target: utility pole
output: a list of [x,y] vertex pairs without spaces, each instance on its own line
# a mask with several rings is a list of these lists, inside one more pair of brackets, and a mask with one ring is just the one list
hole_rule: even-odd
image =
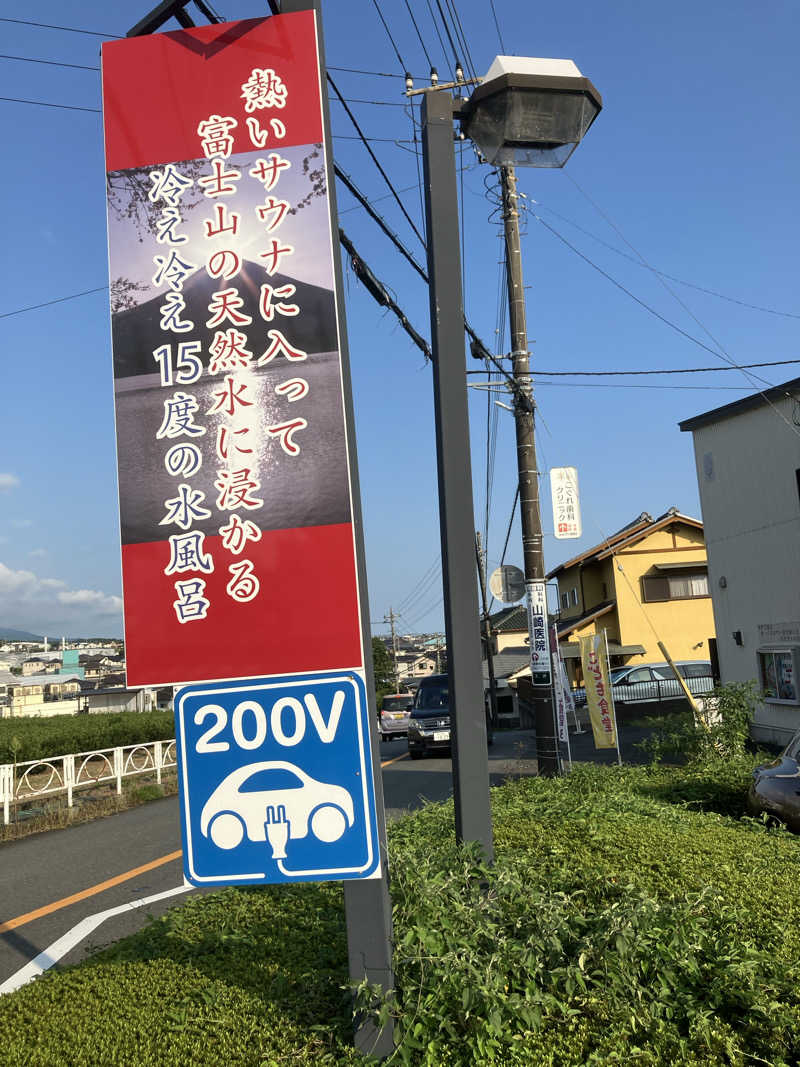
[[539,772],[554,775],[558,770],[557,747],[557,732],[554,715],[551,666],[546,676],[535,669],[534,611],[544,609],[544,639],[549,661],[549,643],[547,631],[545,573],[537,461],[535,444],[533,394],[527,333],[516,177],[514,165],[500,166],[505,236],[512,366],[513,377],[516,384],[514,399],[524,571],[532,664],[532,686]]
[[384,622],[390,623],[391,631],[392,650],[393,662],[394,692],[398,692],[399,687],[397,657],[398,654],[395,621],[396,617],[390,605],[388,615],[384,616]]
[[497,690],[494,669],[494,664],[490,622],[487,603],[486,584],[486,563],[480,531],[476,531],[476,551],[481,598],[484,629],[484,637],[486,645],[489,686],[490,712],[492,726],[497,728]]

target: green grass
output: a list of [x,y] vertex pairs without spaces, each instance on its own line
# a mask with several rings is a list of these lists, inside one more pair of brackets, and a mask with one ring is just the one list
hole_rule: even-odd
[[[747,759],[720,768],[580,767],[568,779],[515,781],[492,793],[497,861],[489,871],[472,852],[455,848],[451,805],[433,805],[391,826],[390,843],[399,997],[378,1008],[396,1014],[401,1042],[394,1061],[431,1067],[614,1064],[797,1064],[800,1060],[800,839],[745,817],[743,803],[751,761]],[[347,1064],[361,1062],[352,1050],[341,886],[325,884],[226,890],[190,899],[141,931],[75,968],[50,974],[0,1001],[0,1045],[3,1065],[85,1064]]]
[[0,720],[0,763],[14,762],[16,747],[16,760],[20,762],[54,756],[174,738],[174,717],[172,711],[142,712],[105,713],[86,715],[60,715],[47,718],[35,717],[17,717]]

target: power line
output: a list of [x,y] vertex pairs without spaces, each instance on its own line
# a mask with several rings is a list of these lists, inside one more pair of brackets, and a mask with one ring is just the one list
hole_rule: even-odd
[[491,9],[501,48],[502,54],[506,54],[506,51],[501,32],[494,0],[490,0]]
[[[599,273],[646,310],[672,329],[695,344],[716,357],[734,363],[730,358],[721,356],[719,352],[673,322],[634,294],[607,272],[578,249],[545,220],[534,214],[535,218],[572,251]],[[765,383],[771,388],[772,383]]]
[[26,25],[41,28],[46,28],[63,31],[112,39],[124,39],[119,35],[106,33],[64,26],[48,24],[33,21],[4,17],[0,17],[0,22],[12,23]]
[[23,62],[48,65],[76,69],[99,72],[100,66],[89,66],[63,62],[46,60],[37,58],[0,54],[0,59],[6,59]]
[[96,108],[83,107],[74,105],[66,105],[50,102],[0,96],[0,101],[48,107],[52,108],[88,112],[100,114],[102,109]]
[[[397,79],[405,79],[406,74],[398,74],[385,72],[365,70],[354,68],[327,65],[326,69],[331,70],[362,75],[366,75],[374,77],[381,77]],[[425,77],[422,75],[411,75],[416,79],[421,80]]]
[[[800,363],[800,358],[794,359],[742,364],[735,366],[726,365],[722,366],[680,368],[636,370],[617,370],[593,371],[579,370],[553,371],[538,369],[534,372],[535,376],[541,375],[554,377],[565,376],[618,376],[641,375],[681,374],[734,371],[746,368],[753,368],[788,365]],[[487,373],[481,370],[466,371],[471,375]]]
[[[699,318],[662,278],[656,275],[661,285],[703,331],[715,345],[717,350],[708,349],[717,357],[734,366],[739,366],[728,353],[722,344],[711,332]],[[652,269],[646,259],[628,240],[616,224],[572,178],[573,183],[594,208],[615,231],[648,269]],[[788,419],[762,388],[758,388],[758,392],[764,401],[795,436],[800,437],[800,428]],[[758,381],[770,388],[774,388],[773,384],[761,377],[739,367],[751,385]]]
[[399,197],[391,181],[371,148],[356,119],[332,78],[327,73],[327,79],[343,106],[349,118],[377,168],[392,193],[394,198],[411,227],[423,246],[425,248],[425,241]]
[[777,316],[795,319],[800,319],[800,313],[793,313],[763,306],[729,296],[718,291],[705,287],[670,274],[648,265],[635,257],[614,246],[572,220],[544,204],[537,202],[539,207],[570,225],[614,253],[641,268],[648,269],[655,274],[684,286],[728,302],[750,309]]
[[39,309],[94,293],[108,290],[108,286],[106,285],[78,293],[44,302],[39,304],[20,308],[10,312],[0,313],[0,318],[10,317],[19,314]]
[[405,4],[424,53],[429,66],[433,67],[433,64],[415,17],[409,3],[409,0],[405,0]]
[[446,19],[443,12],[440,0],[435,0],[436,5],[439,12],[443,27],[452,51],[455,65],[458,65],[459,61],[456,48]]
[[379,305],[386,307],[394,313],[404,330],[412,339],[428,360],[432,358],[430,345],[412,326],[405,314],[390,294],[384,284],[380,282],[363,260],[345,233],[340,228],[339,233],[340,241],[350,256],[351,264],[355,274]]
[[379,5],[376,0],[372,0],[373,5],[382,23],[397,57],[399,63],[404,73],[408,70],[408,68],[401,56],[390,30]]

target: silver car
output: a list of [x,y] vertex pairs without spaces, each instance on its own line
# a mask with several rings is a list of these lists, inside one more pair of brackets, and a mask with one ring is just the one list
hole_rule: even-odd
[[378,717],[381,740],[385,741],[397,737],[407,737],[410,713],[413,702],[413,694],[388,694],[383,699]]

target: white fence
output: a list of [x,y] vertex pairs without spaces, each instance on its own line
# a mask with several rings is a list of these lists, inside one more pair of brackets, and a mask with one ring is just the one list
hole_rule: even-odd
[[76,790],[114,781],[117,795],[122,792],[122,778],[148,773],[155,773],[156,781],[160,783],[163,769],[176,766],[175,740],[172,739],[47,758],[10,764],[0,765],[0,802],[3,808],[3,823],[9,825],[12,806],[59,794],[66,794],[68,807],[73,806],[73,794]]

